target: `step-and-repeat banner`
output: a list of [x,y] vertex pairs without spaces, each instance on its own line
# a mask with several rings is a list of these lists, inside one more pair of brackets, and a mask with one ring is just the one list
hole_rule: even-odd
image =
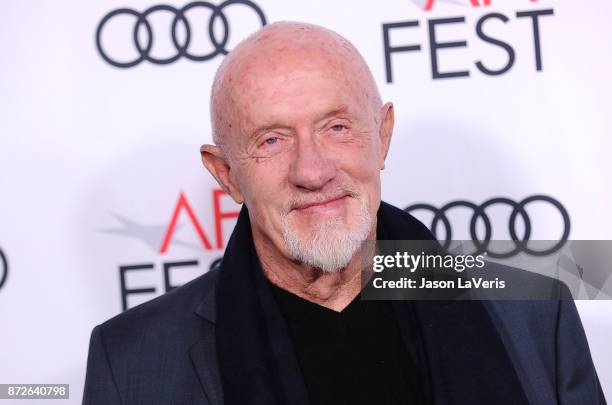
[[[429,225],[437,217],[434,230],[440,239],[510,239],[513,234],[529,240],[612,239],[611,139],[612,49],[611,1],[530,0],[398,0],[372,1],[218,0],[192,2],[172,0],[36,1],[3,1],[0,46],[0,383],[69,383],[72,404],[81,402],[89,335],[95,325],[127,309],[166,292],[207,271],[222,254],[240,209],[214,182],[200,163],[199,145],[210,142],[209,91],[216,68],[236,43],[265,24],[282,20],[299,20],[332,28],[352,41],[368,61],[385,101],[395,102],[396,127],[383,179],[383,199],[413,213]],[[612,301],[579,301],[578,306],[604,390],[612,397]],[[470,229],[473,216],[488,217],[489,229]]]

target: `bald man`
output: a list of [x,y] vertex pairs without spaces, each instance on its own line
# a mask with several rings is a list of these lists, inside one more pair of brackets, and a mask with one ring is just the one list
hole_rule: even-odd
[[374,79],[363,58],[347,40],[330,30],[308,24],[287,22],[268,25],[241,43],[227,56],[215,75],[211,97],[211,113],[214,144],[201,146],[202,162],[223,189],[243,207],[220,266],[163,296],[132,309],[96,327],[91,336],[84,404],[313,404],[604,404],[579,318],[572,301],[521,302],[517,303],[373,301],[359,300],[361,288],[360,263],[367,259],[363,240],[433,240],[431,233],[413,217],[381,201],[380,172],[384,167],[395,121],[392,103],[383,104]]

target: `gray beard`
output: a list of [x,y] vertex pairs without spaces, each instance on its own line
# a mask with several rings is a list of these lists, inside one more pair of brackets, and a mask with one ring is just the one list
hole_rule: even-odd
[[341,219],[335,218],[318,223],[312,231],[307,239],[302,239],[289,222],[287,215],[283,215],[283,239],[286,248],[292,258],[304,264],[321,270],[327,273],[337,272],[346,266],[361,247],[363,242],[368,238],[372,225],[372,219],[366,202],[362,200],[357,214],[356,223],[352,228],[343,223]]

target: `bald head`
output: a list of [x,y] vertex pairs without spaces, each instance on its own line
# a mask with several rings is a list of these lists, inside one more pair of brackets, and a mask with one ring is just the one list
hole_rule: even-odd
[[[241,129],[240,110],[256,102],[258,92],[269,91],[277,85],[279,89],[289,84],[293,72],[306,69],[321,75],[335,75],[339,80],[347,82],[361,102],[370,105],[373,114],[372,118],[377,121],[382,102],[374,79],[366,63],[355,47],[346,39],[333,31],[316,25],[296,22],[278,22],[266,26],[244,40],[226,57],[216,73],[211,92],[211,116],[214,142],[223,148],[227,149],[229,138],[238,136]],[[276,82],[265,88],[261,81]],[[253,97],[244,97],[247,92]]]
[[276,277],[276,284],[289,273],[295,272],[284,281],[291,284],[305,275],[305,280],[314,280],[323,272],[332,273],[349,267],[353,270],[338,275],[356,281],[361,262],[357,254],[364,240],[375,238],[377,210],[380,204],[380,173],[383,169],[392,134],[394,119],[392,103],[382,104],[374,79],[364,60],[352,44],[332,31],[310,24],[283,22],[267,26],[240,43],[226,58],[217,72],[212,89],[211,114],[215,145],[203,145],[200,149],[204,165],[228,194],[237,202],[247,206],[255,248],[269,277]]

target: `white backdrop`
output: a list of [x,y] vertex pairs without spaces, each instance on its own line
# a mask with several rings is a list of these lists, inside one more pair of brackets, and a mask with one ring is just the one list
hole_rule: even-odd
[[[96,44],[96,31],[104,16],[117,9],[126,7],[141,13],[158,3],[183,8],[189,1],[113,0],[89,2],[5,0],[0,27],[0,249],[9,266],[0,265],[0,281],[9,270],[0,292],[0,383],[70,383],[72,404],[81,402],[89,334],[93,326],[122,311],[124,297],[128,308],[166,291],[165,268],[170,286],[178,285],[206,271],[213,260],[221,256],[238,208],[228,197],[215,193],[216,186],[199,161],[199,145],[211,141],[208,108],[209,87],[223,55],[196,62],[184,56],[164,65],[144,61],[130,68],[119,68],[104,60]],[[571,216],[571,239],[612,239],[611,146],[612,123],[609,116],[612,87],[611,2],[604,0],[585,2],[562,0],[492,0],[490,6],[473,7],[469,0],[436,0],[428,12],[426,0],[336,1],[255,0],[268,22],[299,19],[332,28],[352,41],[370,64],[384,99],[396,102],[396,128],[383,180],[383,199],[402,207],[421,201],[438,207],[450,201],[464,199],[479,204],[499,195],[517,201],[540,193],[558,200]],[[604,390],[612,398],[611,301],[577,302]],[[108,20],[100,35],[103,52],[114,61],[126,62],[139,56],[132,36],[136,17],[122,13]],[[559,213],[552,206],[539,202],[529,205],[533,239],[558,239],[564,228]],[[172,13],[162,10],[147,16],[154,38],[148,55],[157,59],[177,54],[171,38]],[[231,4],[220,10],[228,18],[228,49],[262,24],[249,6]],[[208,29],[209,10],[192,8],[185,14],[191,25],[189,51],[200,55],[212,50]],[[470,76],[451,78],[432,77],[430,23],[437,42],[467,41],[467,45],[435,50],[441,73],[468,71]],[[392,82],[387,82],[383,24],[400,22],[414,24],[389,30],[390,47],[421,45],[421,51],[391,52]],[[508,206],[489,209],[495,239],[508,238]],[[449,213],[455,238],[468,238],[469,211],[460,208]],[[511,68],[501,75],[485,75],[475,64],[479,61],[490,70],[501,70],[509,62],[509,45],[515,57]],[[537,19],[539,46],[535,44],[534,18],[516,13],[553,10]],[[149,288],[153,292],[122,294],[122,273],[126,290]],[[141,47],[147,48],[146,26],[138,30]],[[215,39],[224,37],[220,18],[214,25]],[[179,20],[176,41],[184,43],[185,31]],[[477,34],[478,20],[491,13],[482,23],[482,35]],[[483,34],[508,45],[482,40]],[[540,70],[536,62],[535,49],[540,49]],[[174,211],[178,212],[175,229],[171,227]],[[434,20],[456,18],[455,22]]]

